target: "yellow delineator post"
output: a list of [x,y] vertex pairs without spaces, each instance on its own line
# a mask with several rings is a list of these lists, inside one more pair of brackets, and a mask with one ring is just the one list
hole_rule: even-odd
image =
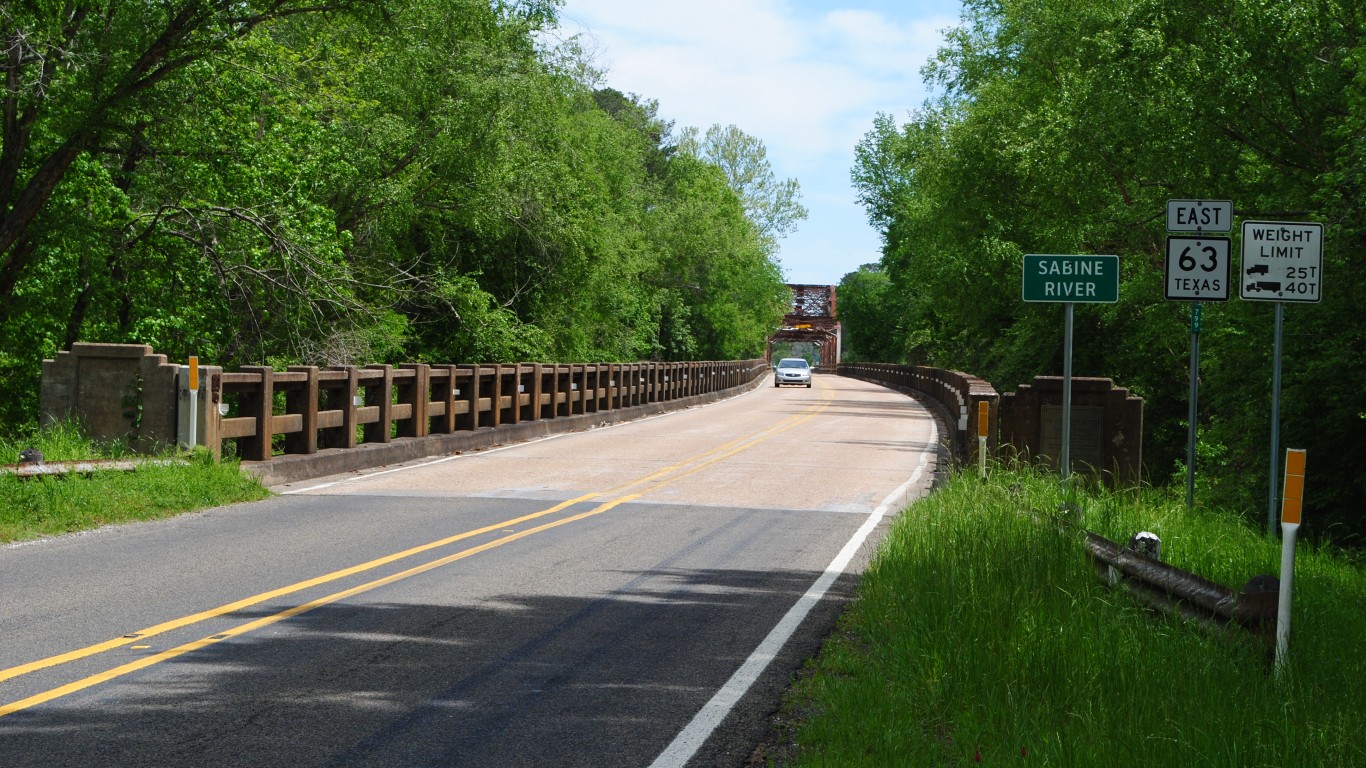
[[1287,449],[1286,453],[1281,522],[1282,532],[1282,556],[1275,653],[1275,669],[1278,676],[1282,671],[1287,659],[1291,622],[1292,587],[1294,563],[1295,539],[1301,521],[1306,459],[1306,452],[1302,449]]
[[989,428],[989,403],[985,399],[978,402],[978,416],[977,420],[978,430],[978,445],[979,469],[984,478],[987,473],[987,464],[986,451]]
[[197,423],[198,419],[197,398],[199,386],[199,368],[197,355],[188,357],[189,368],[188,387],[190,412],[188,432],[189,447],[192,451],[197,442]]

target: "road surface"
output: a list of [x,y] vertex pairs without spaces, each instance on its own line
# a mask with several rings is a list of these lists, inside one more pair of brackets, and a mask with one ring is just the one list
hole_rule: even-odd
[[811,389],[761,389],[712,405],[536,442],[282,487],[271,500],[0,549],[0,766],[663,766],[742,765],[755,747],[793,670],[820,647],[877,539],[903,500],[927,492],[935,467],[937,432],[930,414],[906,396],[850,379],[818,375]]

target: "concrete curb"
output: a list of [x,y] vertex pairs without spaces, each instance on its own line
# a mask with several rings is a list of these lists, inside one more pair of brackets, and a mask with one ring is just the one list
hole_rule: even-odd
[[268,461],[242,462],[241,467],[268,487],[359,471],[421,459],[489,448],[629,421],[706,404],[747,393],[768,382],[768,376],[760,375],[749,383],[718,392],[691,396],[675,400],[558,418],[523,422],[496,427],[416,438],[397,438],[388,443],[366,443],[351,449],[323,449],[314,454],[281,456]]

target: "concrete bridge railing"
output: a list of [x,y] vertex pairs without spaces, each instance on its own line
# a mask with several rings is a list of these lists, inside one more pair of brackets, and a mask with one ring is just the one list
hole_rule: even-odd
[[[950,423],[954,455],[958,461],[974,463],[978,460],[980,418],[985,415],[986,453],[988,458],[1020,459],[1057,469],[1062,439],[1062,378],[1039,375],[1012,393],[998,394],[989,382],[957,371],[921,366],[864,363],[841,365],[840,374],[924,394],[938,405]],[[1096,474],[1108,484],[1134,485],[1142,481],[1143,400],[1106,378],[1076,377],[1072,380],[1072,412],[1070,446],[1071,471]]]
[[[279,482],[531,438],[560,431],[621,421],[671,406],[681,407],[730,394],[770,374],[764,359],[742,361],[463,365],[292,366],[282,371],[259,365],[228,372],[217,366],[199,366],[193,441],[219,456],[228,445],[259,474]],[[44,422],[74,416],[103,439],[123,438],[144,449],[190,442],[189,368],[172,364],[145,345],[78,344],[44,365],[42,408]]]
[[915,366],[879,363],[840,364],[839,374],[876,383],[896,389],[922,393],[939,405],[950,424],[954,456],[959,462],[976,462],[978,458],[979,403],[987,402],[987,456],[996,456],[999,437],[997,425],[1000,396],[991,384],[980,378],[961,372],[925,366]]

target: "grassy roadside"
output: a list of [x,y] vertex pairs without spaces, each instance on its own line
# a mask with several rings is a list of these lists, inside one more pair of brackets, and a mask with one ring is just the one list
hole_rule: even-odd
[[[55,476],[20,479],[10,474],[0,475],[0,544],[91,529],[103,525],[157,519],[211,506],[264,498],[270,494],[260,484],[240,471],[236,462],[216,464],[205,454],[197,454],[184,465],[146,466],[130,472],[108,471],[84,475]],[[127,450],[117,445],[94,445],[72,429],[47,429],[28,440],[0,440],[0,464],[16,464],[20,451],[31,446],[41,450],[46,461],[131,458]]]
[[[1342,556],[1300,545],[1295,576],[1294,629],[1288,674],[1278,682],[1267,670],[1261,646],[1241,631],[1216,632],[1185,621],[1157,616],[1099,581],[1078,535],[1028,511],[1055,511],[1064,498],[1055,477],[1001,470],[986,481],[966,472],[898,518],[837,631],[793,687],[784,705],[790,732],[767,762],[785,766],[1330,766],[1366,766],[1366,570]],[[1182,502],[1150,492],[1083,492],[1081,525],[1121,542],[1141,529],[1162,537],[1164,560],[1238,589],[1253,574],[1278,572],[1280,547],[1234,518],[1212,513],[1187,514]]]

